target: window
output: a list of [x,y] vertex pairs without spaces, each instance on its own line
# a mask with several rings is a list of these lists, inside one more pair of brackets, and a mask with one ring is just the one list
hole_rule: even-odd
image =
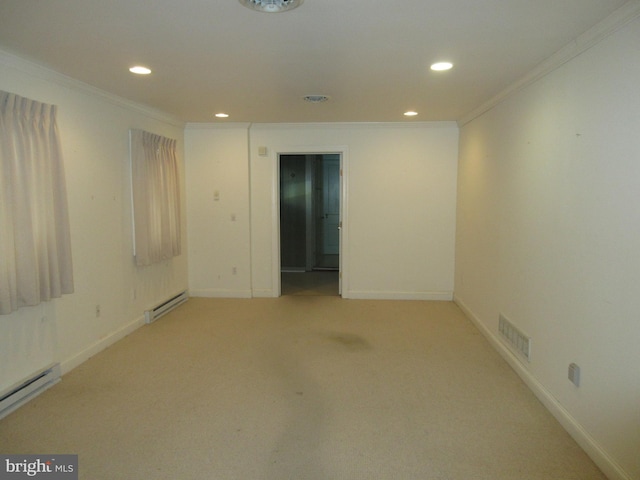
[[5,92],[0,91],[0,314],[8,314],[24,306],[35,305],[73,291],[73,275],[65,176],[56,120],[56,107]]
[[176,140],[171,139],[145,131],[131,129],[130,134],[131,143],[132,187],[134,218],[134,253],[137,265],[141,266],[150,265],[181,254],[181,224],[179,174],[176,153]]

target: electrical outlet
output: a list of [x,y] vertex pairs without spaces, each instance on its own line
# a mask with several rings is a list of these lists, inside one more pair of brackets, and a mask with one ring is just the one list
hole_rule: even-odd
[[569,364],[568,375],[569,380],[577,386],[581,385],[580,384],[580,368],[577,364],[573,363]]

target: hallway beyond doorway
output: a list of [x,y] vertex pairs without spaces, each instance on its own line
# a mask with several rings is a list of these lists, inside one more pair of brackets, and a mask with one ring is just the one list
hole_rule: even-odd
[[339,296],[339,288],[338,284],[339,278],[339,272],[335,270],[327,271],[295,272],[281,272],[281,295],[329,296]]
[[335,271],[339,270],[339,255],[335,254],[323,254],[316,257],[317,259],[316,264],[313,268],[313,270],[335,270]]
[[280,210],[279,214],[280,246],[280,264],[283,271],[339,269],[340,239],[340,215],[341,159],[340,154],[330,154],[283,154],[279,156],[280,179],[279,184]]

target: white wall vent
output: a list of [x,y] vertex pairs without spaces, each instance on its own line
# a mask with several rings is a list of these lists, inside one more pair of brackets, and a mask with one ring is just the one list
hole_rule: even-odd
[[149,310],[145,311],[145,321],[147,324],[151,323],[174,308],[188,300],[188,295],[186,291],[184,291],[176,295],[161,303]]
[[531,338],[526,335],[501,314],[499,316],[499,331],[506,343],[512,347],[516,352],[524,357],[527,361],[531,361]]
[[61,376],[60,364],[52,364],[44,369],[11,386],[0,393],[0,419],[6,416],[59,381]]

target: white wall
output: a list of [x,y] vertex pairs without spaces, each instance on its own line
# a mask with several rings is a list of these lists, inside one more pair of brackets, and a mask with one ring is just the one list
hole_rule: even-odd
[[[455,298],[477,322],[540,397],[611,478],[640,478],[640,251],[640,20],[636,19],[617,32],[461,128],[458,197],[455,287]],[[503,313],[534,340],[531,363],[516,361],[497,339],[498,313]],[[578,388],[567,380],[567,367],[572,361],[581,367],[581,384]]]
[[[353,298],[452,299],[453,279],[458,128],[453,122],[437,123],[281,125],[256,124],[221,127],[199,125],[187,128],[187,187],[189,198],[190,288],[193,293],[212,296],[231,294],[244,296],[248,287],[252,296],[277,296],[277,279],[279,274],[277,240],[277,173],[278,153],[300,153],[344,151],[348,184],[345,202],[343,296]],[[267,147],[268,156],[259,156],[257,147]],[[220,201],[213,201],[213,191],[220,191]],[[237,266],[237,276],[230,276],[232,266]],[[236,212],[237,222],[230,222],[230,215]]]
[[[343,250],[344,271],[343,296],[352,298],[451,299],[453,283],[453,241],[455,233],[455,208],[458,130],[455,123],[429,123],[301,125],[254,125],[251,131],[251,180],[253,287],[255,292],[274,292],[273,278],[274,258],[272,248],[274,207],[273,194],[278,153],[338,147],[345,148],[347,168],[344,174],[347,182],[346,207],[343,235],[348,235]],[[260,145],[268,148],[269,158],[260,157],[257,150]]]
[[189,277],[190,293],[195,296],[214,297],[251,297],[250,244],[250,234],[248,140],[247,125],[220,126],[197,124],[189,124],[185,130],[188,219]]
[[[0,51],[0,89],[43,102],[58,105],[58,124],[65,164],[68,194],[75,284],[75,292],[35,307],[24,308],[10,315],[0,315],[0,391],[51,362],[61,362],[63,373],[143,323],[143,311],[173,293],[187,288],[186,234],[183,238],[183,255],[153,267],[137,268],[132,258],[131,213],[128,144],[128,129],[140,128],[177,139],[181,163],[183,146],[183,125],[171,118],[132,104]],[[101,306],[100,316],[96,317],[96,304]]]

